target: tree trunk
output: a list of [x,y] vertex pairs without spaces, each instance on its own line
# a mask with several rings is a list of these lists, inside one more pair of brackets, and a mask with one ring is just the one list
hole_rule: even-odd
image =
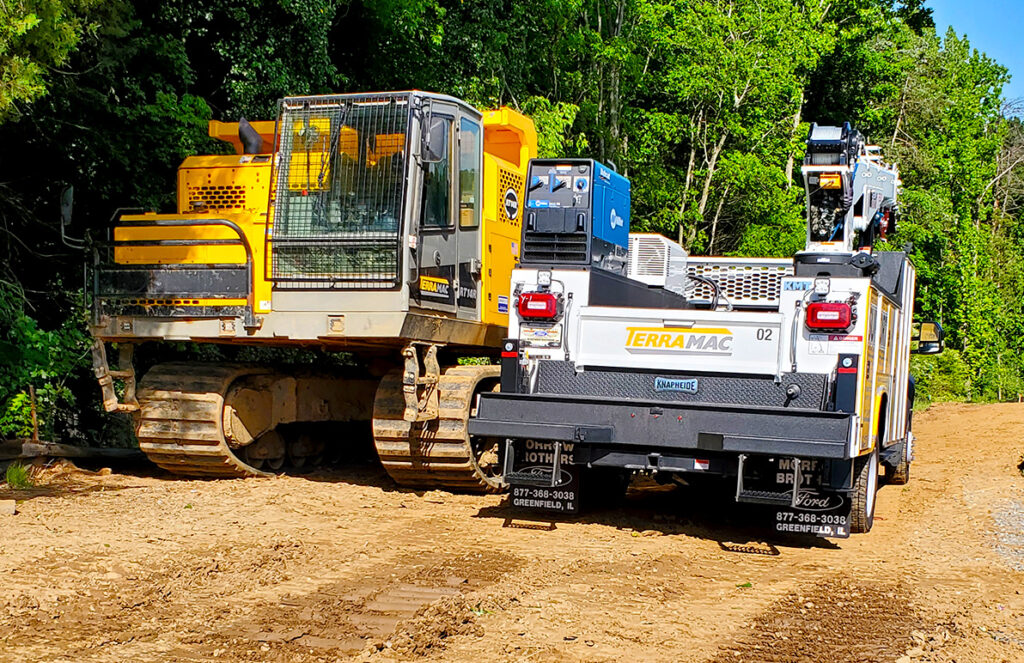
[[[598,128],[598,153],[599,157],[602,161],[606,160],[607,156],[605,135],[606,135],[605,127],[602,126],[605,115],[605,95],[604,74],[602,62],[596,58],[594,60],[594,75],[598,85],[598,91],[597,98],[598,106],[597,110]],[[596,5],[597,35],[603,42],[603,21],[600,10],[600,4]]]
[[723,148],[727,138],[727,133],[723,133],[719,138],[713,149],[712,153],[708,162],[708,171],[705,177],[698,209],[702,218],[705,213],[709,197],[710,189],[716,166],[717,160]]
[[[620,89],[620,66],[618,62],[612,62],[610,65],[608,94],[609,98],[608,107],[609,132],[611,139],[611,144],[609,148],[610,154],[618,158],[621,138],[621,127],[620,106],[621,102]],[[610,39],[616,39],[620,37],[624,20],[625,2],[621,0],[618,4],[615,19],[611,30]]]
[[717,204],[715,213],[712,222],[709,248],[708,255],[715,255],[715,246],[717,235],[717,229],[718,223],[723,206],[729,192],[729,186],[726,186]]
[[696,154],[696,144],[694,141],[691,146],[683,190],[682,201],[680,205],[679,214],[678,243],[683,246],[687,246],[684,235],[685,227],[685,211],[688,198],[688,193],[692,180],[694,166]]
[[[792,141],[799,126],[802,116],[802,107],[805,97],[805,92],[801,88],[799,103],[798,101],[796,112],[794,113],[792,131],[790,135],[790,140]],[[795,156],[791,148],[788,156],[786,168],[786,175],[787,189],[791,188],[793,184],[793,176]]]
[[910,75],[908,74],[901,92],[900,101],[900,108],[890,144],[890,152],[894,151],[895,142],[900,129],[906,105],[906,98],[910,82]]

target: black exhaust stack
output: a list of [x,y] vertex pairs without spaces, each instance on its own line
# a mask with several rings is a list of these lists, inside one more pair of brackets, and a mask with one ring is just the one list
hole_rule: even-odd
[[246,118],[241,117],[239,121],[238,135],[243,147],[244,154],[259,154],[263,152],[263,139]]

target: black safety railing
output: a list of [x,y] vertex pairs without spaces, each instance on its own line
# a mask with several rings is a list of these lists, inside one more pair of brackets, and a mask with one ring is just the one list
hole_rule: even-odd
[[[195,218],[146,219],[118,220],[118,227],[135,229],[210,226],[224,227],[233,231],[237,237],[217,239],[142,239],[124,240],[112,239],[95,245],[93,265],[93,320],[98,324],[101,302],[108,299],[134,302],[146,307],[167,302],[213,298],[244,298],[243,324],[247,329],[256,328],[253,300],[253,253],[247,237],[239,225],[227,219]],[[245,263],[216,263],[118,264],[115,260],[114,251],[119,248],[136,247],[209,247],[214,246],[241,246],[245,254]],[[209,317],[218,317],[224,313],[215,307],[209,313]],[[187,317],[197,317],[197,310],[188,310]]]

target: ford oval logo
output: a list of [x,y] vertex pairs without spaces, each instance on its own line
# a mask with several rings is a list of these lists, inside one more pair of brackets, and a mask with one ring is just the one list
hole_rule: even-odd
[[841,507],[844,503],[844,496],[830,493],[824,494],[808,491],[802,491],[797,494],[796,503],[793,508],[805,511],[820,512],[832,511]]

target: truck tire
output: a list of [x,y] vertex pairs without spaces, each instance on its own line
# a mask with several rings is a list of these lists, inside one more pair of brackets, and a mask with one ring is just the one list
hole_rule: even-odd
[[878,482],[878,451],[877,446],[869,453],[854,459],[854,488],[851,497],[851,504],[850,529],[851,533],[865,533],[871,530],[873,523]]
[[902,444],[902,448],[899,462],[891,468],[887,468],[887,483],[894,485],[904,485],[908,483],[910,479],[910,458],[912,439],[910,432]]

